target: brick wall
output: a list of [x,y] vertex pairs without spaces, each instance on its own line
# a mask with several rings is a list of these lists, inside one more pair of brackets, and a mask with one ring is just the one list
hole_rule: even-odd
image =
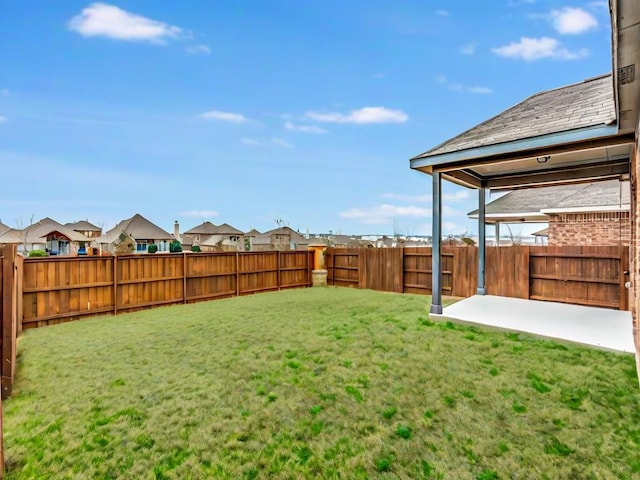
[[568,213],[549,216],[549,228],[548,245],[553,246],[616,245],[630,245],[631,225],[629,212],[595,212],[591,213]]
[[640,176],[640,119],[635,132],[635,144],[631,156],[631,207],[633,223],[630,251],[630,270],[631,274],[630,278],[631,282],[630,301],[632,316],[634,341],[636,348],[636,372],[640,384],[640,321],[638,317],[640,313],[640,210],[639,206],[640,198],[640,190],[638,187],[638,180]]

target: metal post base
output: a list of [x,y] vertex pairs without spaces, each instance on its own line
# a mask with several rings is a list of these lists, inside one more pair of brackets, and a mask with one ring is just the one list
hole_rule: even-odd
[[477,290],[476,294],[479,295],[486,295],[486,289],[484,288],[477,288]]
[[432,304],[430,309],[430,313],[435,314],[442,314],[443,312],[443,306],[441,305],[436,304]]

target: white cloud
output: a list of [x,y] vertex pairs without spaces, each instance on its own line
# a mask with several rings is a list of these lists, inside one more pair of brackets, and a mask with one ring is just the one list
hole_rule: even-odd
[[470,191],[466,190],[461,190],[451,193],[445,193],[443,194],[443,198],[444,200],[455,201],[465,200],[470,198]]
[[460,47],[460,52],[465,55],[474,55],[476,50],[476,44],[472,43]]
[[505,46],[494,48],[491,50],[497,55],[509,58],[519,58],[527,61],[531,61],[548,58],[563,60],[571,60],[583,58],[589,54],[588,50],[584,49],[577,52],[572,52],[561,46],[560,42],[553,38],[546,37],[536,38],[522,37],[519,42],[513,42]]
[[446,235],[452,234],[455,235],[463,233],[464,229],[453,222],[446,222],[446,221],[442,223],[443,233]]
[[382,72],[377,72],[379,73],[374,73],[372,76],[372,78],[379,79],[386,77],[386,74]]
[[482,86],[470,86],[465,89],[470,93],[481,94],[489,94],[493,92],[490,88]]
[[591,9],[596,10],[603,10],[604,12],[608,12],[609,10],[609,2],[605,0],[602,0],[598,1],[594,1],[590,2],[587,4]]
[[229,122],[234,123],[244,123],[249,121],[244,115],[238,113],[230,112],[226,112],[213,110],[211,111],[205,112],[199,115],[202,118],[206,120],[217,120]]
[[598,20],[589,13],[579,8],[566,7],[561,10],[552,10],[550,14],[554,28],[561,34],[579,34],[598,27]]
[[320,122],[339,123],[368,124],[381,123],[405,123],[409,118],[407,114],[400,110],[389,109],[382,107],[365,107],[357,110],[353,110],[347,114],[335,112],[323,113],[312,111],[306,113],[306,117]]
[[431,202],[433,196],[429,195],[411,195],[388,193],[383,193],[379,197],[405,201],[412,202]]
[[0,115],[0,123],[6,122],[8,119],[5,117]]
[[449,84],[448,88],[455,91],[460,91],[469,93],[480,94],[489,94],[493,92],[490,88],[482,86],[469,86],[457,83]]
[[11,95],[11,91],[8,89],[4,88],[0,90],[0,94],[4,96],[9,96]]
[[322,134],[327,133],[327,130],[317,126],[301,125],[296,125],[289,121],[284,124],[286,130],[297,131],[307,133]]
[[220,214],[214,210],[190,210],[188,211],[180,212],[180,216],[186,217],[197,218],[213,218],[218,216]]
[[241,142],[247,145],[257,146],[263,144],[259,140],[250,138],[243,138],[242,137]]
[[[413,195],[389,193],[384,193],[380,195],[381,198],[385,198],[398,200],[410,202],[432,202],[432,195],[430,194]],[[460,201],[465,200],[470,198],[470,192],[466,190],[459,190],[452,193],[443,193],[443,199],[447,201]]]
[[293,148],[293,145],[285,140],[278,138],[272,138],[271,141],[274,144],[284,148]]
[[73,17],[68,23],[68,28],[86,37],[101,36],[119,40],[132,41],[147,41],[163,45],[167,39],[176,38],[189,35],[178,27],[144,17],[121,9],[115,6],[102,3],[93,3],[79,14]]
[[432,212],[431,208],[427,208],[414,206],[398,206],[387,204],[383,204],[365,208],[353,208],[339,213],[339,217],[344,218],[358,220],[365,224],[373,224],[380,225],[393,223],[393,220],[402,217],[422,218],[431,216]]
[[440,84],[445,85],[451,90],[477,94],[489,94],[493,91],[488,87],[482,86],[470,86],[458,83],[449,82],[444,75],[437,75],[435,78],[436,82]]
[[185,49],[188,53],[193,54],[204,54],[208,55],[212,52],[211,51],[209,47],[203,44],[198,44],[198,45],[186,47]]
[[450,14],[447,10],[441,9],[435,11],[436,15],[441,16],[449,16]]

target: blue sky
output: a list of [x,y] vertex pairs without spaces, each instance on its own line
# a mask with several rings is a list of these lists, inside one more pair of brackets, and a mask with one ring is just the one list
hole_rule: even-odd
[[[107,2],[5,0],[0,18],[0,165],[3,178],[0,199],[0,221],[9,225],[49,216],[63,223],[85,218],[106,229],[138,212],[169,231],[177,219],[185,230],[204,221],[227,222],[243,230],[275,228],[277,219],[302,232],[379,233],[429,234],[431,230],[431,177],[409,170],[409,158],[431,148],[536,93],[611,71],[610,22],[607,1],[503,0],[480,1],[240,0],[162,2],[149,0]],[[465,215],[476,206],[477,193],[445,183],[444,233],[477,233],[477,224]]]

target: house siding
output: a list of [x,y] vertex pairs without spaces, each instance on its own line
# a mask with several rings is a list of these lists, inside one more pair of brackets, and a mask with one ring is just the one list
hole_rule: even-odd
[[629,245],[631,240],[631,224],[629,212],[592,212],[588,213],[566,213],[549,216],[548,246],[586,246],[595,245],[602,246]]

